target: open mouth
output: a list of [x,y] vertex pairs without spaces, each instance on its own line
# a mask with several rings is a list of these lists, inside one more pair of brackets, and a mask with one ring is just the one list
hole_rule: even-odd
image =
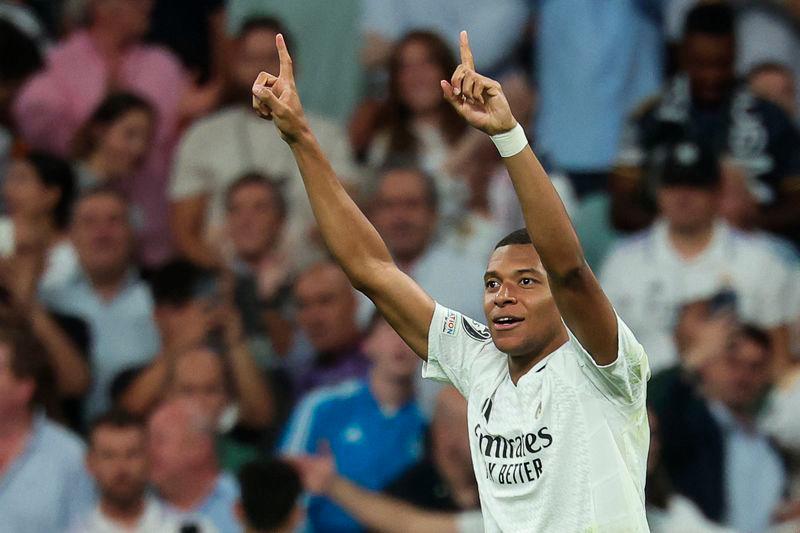
[[496,330],[506,330],[514,328],[517,324],[521,323],[525,319],[511,316],[500,316],[492,319],[492,321]]

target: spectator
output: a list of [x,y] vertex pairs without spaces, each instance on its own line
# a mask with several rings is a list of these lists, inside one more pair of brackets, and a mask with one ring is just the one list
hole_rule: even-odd
[[477,510],[461,512],[447,512],[426,510],[361,487],[337,473],[333,458],[328,454],[322,453],[315,456],[307,456],[296,460],[306,490],[315,495],[329,498],[345,509],[362,525],[370,530],[386,533],[404,533],[411,531],[418,533],[484,533],[484,527],[481,512]]
[[43,302],[55,311],[77,317],[88,323],[92,339],[90,361],[93,374],[93,382],[85,404],[85,415],[90,419],[110,406],[110,386],[115,376],[121,371],[147,362],[158,350],[158,335],[153,318],[153,301],[148,287],[139,277],[132,259],[134,244],[128,203],[119,193],[110,189],[99,188],[89,190],[76,202],[69,235],[78,255],[79,268],[61,284],[49,288],[41,294]]
[[0,513],[3,529],[7,531],[34,533],[47,533],[64,530],[74,515],[82,511],[90,500],[91,490],[83,468],[83,445],[77,437],[46,417],[41,409],[53,404],[47,400],[53,389],[53,377],[42,348],[29,332],[11,325],[7,319],[0,326],[0,444]]
[[732,293],[733,308],[743,320],[770,329],[778,362],[784,366],[789,359],[786,324],[795,319],[785,296],[795,280],[796,272],[773,248],[772,243],[757,236],[747,236],[731,228],[718,216],[720,173],[713,158],[691,142],[660,149],[665,156],[656,196],[661,215],[650,229],[619,244],[609,256],[601,272],[601,280],[606,292],[619,313],[630,325],[647,348],[650,364],[654,372],[676,363],[677,357],[672,331],[681,305],[700,299],[708,298],[721,291]]
[[[289,422],[280,447],[281,453],[292,456],[316,453],[322,448],[329,447],[343,476],[360,485],[372,490],[382,489],[420,457],[424,428],[424,420],[414,400],[414,376],[418,369],[418,362],[415,355],[384,320],[378,318],[365,342],[365,348],[373,362],[368,379],[323,389],[310,395],[298,406]],[[308,517],[311,526],[318,531],[361,531],[356,521],[328,499],[316,497],[309,502]]]
[[743,327],[733,335],[716,337],[720,342],[706,350],[695,366],[697,381],[690,379],[674,380],[668,392],[666,407],[657,411],[662,439],[661,451],[665,468],[677,491],[692,500],[708,518],[739,531],[765,531],[770,524],[785,489],[785,470],[779,454],[765,434],[755,426],[759,402],[769,385],[772,354],[768,335],[754,327]]
[[88,437],[89,447],[86,462],[88,470],[94,479],[99,495],[99,503],[72,524],[70,531],[76,533],[178,533],[179,524],[154,497],[146,494],[148,478],[147,439],[144,423],[124,413],[111,411],[94,421]]
[[473,470],[468,438],[467,413],[467,403],[454,387],[444,387],[438,396],[429,434],[429,452],[424,459],[410,468],[389,486],[384,492],[420,508],[436,511],[466,511],[479,509],[479,498],[478,489]]
[[12,149],[15,131],[11,115],[11,107],[19,90],[30,76],[34,74],[42,65],[42,58],[36,43],[11,23],[0,19],[0,176],[5,176]]
[[[460,219],[469,196],[466,184],[446,171],[447,160],[455,155],[458,143],[468,138],[466,123],[442,97],[440,80],[447,78],[455,69],[455,60],[447,44],[435,33],[415,31],[406,35],[395,46],[390,60],[388,96],[375,118],[372,131],[367,136],[363,149],[367,164],[375,169],[397,164],[416,165],[434,177],[439,196],[443,199],[442,211],[444,218]],[[355,146],[357,152],[363,147]]]
[[647,463],[646,500],[647,520],[652,533],[734,533],[730,530],[715,524],[706,518],[697,506],[689,499],[674,491],[661,462],[661,436],[658,421],[652,410],[649,414],[650,434],[650,446]]
[[[236,424],[259,434],[273,422],[273,399],[263,372],[256,364],[244,341],[240,317],[221,287],[222,283],[210,273],[184,261],[176,261],[166,265],[154,274],[151,283],[155,304],[154,319],[160,332],[162,349],[147,366],[133,369],[115,383],[121,405],[132,412],[145,416],[164,397],[185,397],[199,404],[203,415],[213,421],[220,430],[220,450],[223,466],[234,470],[240,462],[238,440],[228,433]],[[250,447],[244,446],[242,452],[247,459]],[[236,415],[231,419],[226,412]]]
[[779,63],[764,62],[754,66],[747,75],[748,88],[757,96],[780,106],[786,114],[796,120],[800,117],[797,91],[794,75],[787,67]]
[[120,184],[135,177],[142,168],[150,148],[151,139],[156,119],[154,109],[147,101],[132,93],[116,92],[108,95],[94,111],[87,121],[81,126],[72,142],[72,157],[78,161],[77,167],[80,188],[84,189],[101,184]]
[[295,373],[296,391],[299,397],[317,387],[335,385],[354,378],[362,378],[366,376],[369,363],[360,346],[361,340],[357,322],[357,302],[356,295],[344,273],[338,266],[331,262],[325,261],[311,266],[299,274],[294,287],[294,297],[297,309],[297,323],[300,329],[308,338],[315,352],[308,363],[301,361],[303,369]]
[[246,465],[238,475],[241,495],[241,499],[237,506],[237,513],[247,533],[289,533],[297,531],[302,522],[303,512],[299,503],[302,487],[298,472],[290,464],[280,460],[272,460],[261,462],[253,462]]
[[260,359],[275,363],[276,356],[285,355],[292,340],[293,327],[284,316],[296,267],[285,251],[279,249],[279,243],[282,237],[286,218],[286,204],[279,187],[273,181],[258,173],[249,173],[239,178],[229,186],[226,196],[226,227],[233,254],[231,267],[236,277],[236,299],[239,306],[252,311],[244,314],[245,322],[244,327],[252,348],[255,343],[267,346],[256,356]]
[[465,287],[463,280],[482,279],[488,255],[487,251],[493,247],[486,243],[494,240],[495,234],[453,235],[451,230],[441,237],[436,230],[439,226],[439,196],[431,178],[416,167],[398,167],[385,172],[380,177],[370,207],[370,218],[383,239],[397,264],[420,284],[435,299],[470,316],[482,316],[482,288],[478,282],[469,291],[469,284]]
[[[563,170],[570,176],[579,199],[592,192],[605,190],[611,168],[618,149],[625,117],[639,101],[657,91],[662,79],[664,49],[660,8],[662,2],[645,2],[630,0],[603,3],[601,7],[591,0],[571,0],[559,2],[534,2],[534,17],[537,33],[533,43],[540,103],[534,127],[537,149],[550,155],[556,167]],[[586,35],[594,35],[591,44],[587,44]]]
[[44,289],[59,284],[75,272],[77,260],[73,246],[68,242],[66,233],[69,223],[76,186],[74,174],[68,163],[56,157],[38,152],[32,152],[14,160],[4,181],[2,191],[8,216],[0,217],[0,256],[14,255],[17,249],[41,250],[44,255],[43,273],[39,288]]
[[77,30],[49,51],[46,69],[30,80],[22,90],[15,104],[14,112],[22,137],[34,147],[65,156],[76,132],[87,120],[112,88],[134,92],[147,100],[155,108],[158,119],[154,134],[154,149],[150,152],[143,170],[134,179],[124,184],[133,204],[143,211],[145,226],[142,230],[143,257],[149,265],[165,260],[170,251],[166,201],[164,196],[167,174],[178,125],[180,108],[186,84],[185,75],[178,60],[163,48],[143,44],[142,39],[148,30],[153,0],[93,0],[87,4],[89,23],[87,28]]
[[734,67],[735,51],[734,18],[732,8],[724,1],[697,4],[687,15],[681,50],[681,71],[657,97],[645,103],[629,120],[612,189],[612,215],[618,230],[635,230],[646,226],[653,218],[653,194],[658,176],[662,174],[663,146],[676,145],[687,140],[697,144],[721,160],[727,159],[742,171],[749,200],[757,208],[753,209],[753,226],[779,233],[797,242],[800,211],[796,209],[799,196],[794,185],[800,176],[800,135],[789,117],[776,106],[753,96],[746,88],[737,88]]
[[[282,244],[306,241],[311,221],[311,214],[295,162],[274,129],[268,128],[250,110],[252,82],[261,70],[277,71],[278,58],[275,43],[276,34],[285,31],[282,25],[274,19],[254,19],[245,24],[234,45],[230,75],[233,93],[232,105],[194,124],[185,134],[178,150],[169,193],[173,204],[173,227],[179,251],[190,260],[204,266],[218,266],[222,263],[221,252],[216,244],[220,241],[225,211],[225,196],[229,185],[243,174],[256,171],[283,181],[283,192],[287,205],[286,238]],[[334,124],[313,118],[312,123],[323,141],[323,149],[330,155],[339,176],[352,176],[349,151],[344,133]],[[295,246],[291,253],[300,253]]]
[[149,454],[151,465],[151,481],[167,508],[178,515],[182,523],[209,521],[220,533],[241,532],[234,514],[234,507],[240,495],[236,481],[231,475],[220,470],[215,454],[213,421],[203,415],[196,404],[183,400],[175,399],[165,403],[155,410],[148,421]]

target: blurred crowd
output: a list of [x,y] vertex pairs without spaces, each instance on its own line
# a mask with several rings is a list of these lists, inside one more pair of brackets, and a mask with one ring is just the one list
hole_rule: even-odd
[[291,153],[272,126],[252,113],[250,90],[259,71],[278,72],[275,36],[282,32],[295,59],[299,91],[311,124],[336,172],[380,233],[399,266],[440,303],[482,320],[482,276],[489,253],[499,237],[524,225],[510,181],[490,139],[468,127],[443,99],[439,82],[452,74],[459,30],[468,29],[478,71],[498,79],[568,210],[593,268],[612,302],[646,349],[654,375],[650,383],[651,449],[648,462],[647,513],[653,532],[800,532],[800,14],[799,0],[526,0],[26,0],[0,1],[0,532],[409,531],[482,532],[478,494],[469,452],[465,402],[454,389],[421,380],[418,359],[325,254]]

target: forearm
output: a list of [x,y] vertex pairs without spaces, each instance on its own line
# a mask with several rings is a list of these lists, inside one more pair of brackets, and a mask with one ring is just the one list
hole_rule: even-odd
[[158,401],[165,392],[170,371],[170,364],[166,353],[162,353],[133,380],[130,385],[123,393],[120,398],[120,402],[124,409],[135,415],[144,416]]
[[530,147],[526,146],[520,153],[503,159],[509,173],[521,206],[526,226],[544,267],[551,278],[564,279],[584,269],[586,265],[580,243],[558,194]]
[[374,282],[372,275],[378,265],[392,263],[392,257],[378,233],[347,193],[335,174],[312,133],[308,132],[290,145],[298,165],[316,219],[325,244],[356,287],[362,290],[368,290]]
[[239,342],[228,351],[229,364],[240,412],[240,417],[243,424],[250,428],[257,429],[268,426],[274,418],[274,404],[271,393],[261,370],[255,363],[245,342]]
[[341,477],[337,477],[333,482],[328,492],[329,497],[342,507],[360,523],[368,528],[385,533],[404,533],[408,531],[413,531],[417,533],[447,533],[456,531],[456,523],[454,515],[424,511],[399,500],[366,490]]
[[59,393],[65,396],[74,397],[84,394],[90,385],[90,370],[87,362],[78,349],[67,335],[49,315],[46,310],[35,304],[30,311],[30,321],[33,332],[41,343],[55,372]]

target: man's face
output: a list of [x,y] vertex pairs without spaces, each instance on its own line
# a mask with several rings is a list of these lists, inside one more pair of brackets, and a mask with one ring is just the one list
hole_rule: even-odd
[[117,35],[125,41],[135,41],[144,37],[149,29],[151,12],[154,4],[154,0],[94,0],[96,5],[95,12],[95,17],[98,23],[109,26]]
[[217,421],[228,403],[229,398],[226,390],[223,364],[219,356],[204,348],[199,348],[180,355],[175,364],[172,392],[174,397],[188,401],[196,405],[201,412],[211,420]]
[[255,261],[262,257],[273,248],[280,234],[283,224],[283,220],[278,206],[278,202],[270,188],[266,186],[257,184],[249,184],[240,187],[234,191],[229,200],[227,208],[227,221],[229,236],[233,243],[235,253],[246,261]]
[[123,271],[128,263],[132,252],[132,229],[129,222],[127,206],[118,198],[110,194],[98,194],[87,198],[79,202],[76,208],[71,229],[71,236],[82,266],[90,274],[100,274]]
[[661,187],[658,191],[657,198],[660,213],[667,220],[671,227],[679,232],[691,232],[708,225],[714,220],[717,212],[717,190],[683,185]]
[[252,86],[260,71],[265,71],[277,76],[279,71],[279,62],[277,48],[275,43],[276,35],[274,31],[266,29],[253,29],[236,42],[236,53],[231,57],[235,58],[231,68],[232,83],[239,94],[249,94]]
[[148,454],[151,466],[150,479],[157,487],[179,483],[186,473],[196,467],[204,458],[204,452],[203,448],[208,446],[207,439],[203,439],[198,429],[191,427],[193,423],[190,412],[184,403],[172,402],[163,406],[153,413],[148,424]]
[[294,294],[297,306],[297,321],[317,351],[333,351],[345,348],[352,343],[357,335],[355,316],[357,304],[354,292],[345,274],[333,264],[322,264],[303,273],[295,284]]
[[13,372],[11,368],[11,347],[4,343],[0,343],[0,421],[5,415],[12,416],[28,409],[35,387],[31,379],[19,379]]
[[372,361],[374,371],[382,374],[392,380],[411,380],[417,373],[420,361],[417,355],[385,321],[380,320],[365,341],[364,349]]
[[376,228],[383,238],[393,256],[401,261],[412,261],[422,254],[432,239],[436,226],[436,211],[429,198],[423,178],[416,172],[405,170],[393,170],[384,175],[376,195],[372,211],[372,220]]
[[125,427],[99,426],[92,436],[87,461],[89,469],[95,479],[102,498],[123,507],[129,507],[143,498],[148,478],[148,469],[145,432],[143,428],[134,426]]
[[561,332],[561,318],[548,284],[546,273],[539,257],[532,245],[507,245],[495,250],[489,260],[484,280],[484,310],[492,339],[499,350],[510,356],[525,356],[543,351]]
[[707,104],[717,104],[722,100],[735,81],[734,61],[735,57],[735,47],[733,37],[704,34],[693,34],[687,36],[683,44],[683,67],[689,78],[693,96],[697,101]]
[[422,114],[436,109],[442,102],[440,80],[448,77],[451,73],[446,73],[436,61],[424,42],[412,40],[406,44],[399,53],[399,62],[396,81],[401,101],[415,114]]
[[703,381],[709,396],[721,402],[734,412],[745,413],[751,411],[766,389],[770,381],[770,354],[767,349],[743,335],[739,335],[733,342],[728,352],[712,362],[708,366],[703,372]]

